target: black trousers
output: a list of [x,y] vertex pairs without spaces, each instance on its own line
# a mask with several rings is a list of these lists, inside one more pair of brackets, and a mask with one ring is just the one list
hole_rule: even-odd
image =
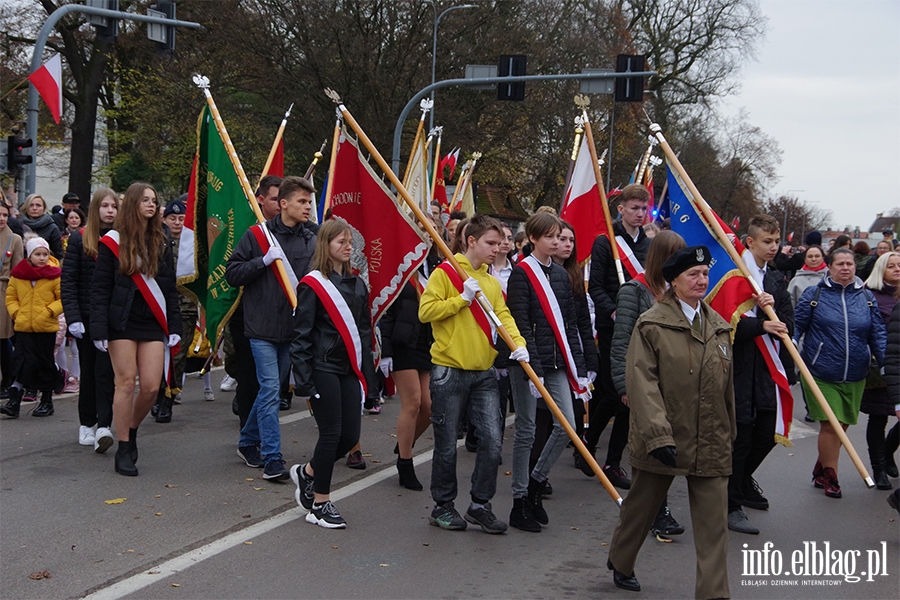
[[60,374],[55,362],[55,347],[56,333],[40,332],[16,332],[16,347],[13,357],[13,369],[15,380],[22,384],[24,389],[32,389],[40,391],[51,391],[58,380]]
[[0,386],[7,388],[11,386],[14,380],[12,369],[12,365],[13,347],[11,339],[0,339],[0,374],[2,374],[2,381],[0,381]]
[[312,379],[319,398],[310,397],[310,403],[318,428],[319,435],[311,462],[314,473],[314,493],[329,495],[334,463],[345,455],[359,442],[361,426],[362,393],[359,380],[353,372],[343,375],[313,370]]
[[80,386],[78,400],[78,409],[80,424],[87,427],[97,426],[109,428],[112,423],[112,410],[115,387],[115,380],[110,358],[108,352],[98,351],[86,330],[81,339],[75,338],[79,353],[79,362],[81,370]]
[[235,394],[240,424],[240,429],[243,429],[259,390],[259,386],[256,374],[256,367],[249,341],[244,332],[244,323],[231,321],[229,325],[234,351],[226,366],[226,372],[238,382]]
[[611,418],[615,417],[607,451],[606,465],[619,466],[628,440],[630,410],[621,401],[621,397],[616,390],[611,377],[610,353],[613,331],[611,327],[599,327],[597,331],[599,351],[599,369],[594,394],[590,404],[590,414],[589,426],[585,436],[585,442],[588,449],[594,454],[601,435]]
[[774,436],[777,415],[777,411],[758,410],[755,418],[751,423],[737,424],[737,435],[733,446],[732,471],[728,485],[728,513],[741,509],[743,497],[742,489],[747,484],[754,473],[775,445]]

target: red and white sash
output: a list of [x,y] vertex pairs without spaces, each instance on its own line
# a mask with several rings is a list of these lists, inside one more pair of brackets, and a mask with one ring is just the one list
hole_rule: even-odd
[[615,238],[619,251],[620,259],[623,265],[629,273],[632,279],[634,278],[639,274],[644,272],[644,268],[636,257],[631,247],[626,241],[623,236],[617,235]]
[[[270,244],[269,237],[263,229],[266,224],[257,224],[250,228],[264,256],[273,244]],[[295,292],[299,283],[291,265],[288,260],[282,261],[289,280]],[[275,277],[287,298],[291,298],[277,269],[276,263],[274,261],[269,265],[275,275]],[[273,234],[271,239],[275,246],[281,248]]]
[[[135,273],[130,276],[165,334],[168,339],[169,331],[167,322],[166,299],[156,280],[142,273]],[[120,257],[119,250],[120,236],[117,230],[112,230],[100,238],[100,242],[109,248],[118,260]],[[170,387],[180,385],[180,382],[170,382],[170,363],[178,351],[179,345],[169,348],[169,352],[165,353],[164,371],[166,380]]]
[[577,377],[577,368],[567,338],[559,304],[547,278],[544,274],[539,261],[531,254],[516,266],[523,269],[532,285],[545,316],[552,329],[558,345],[563,351],[567,369],[567,376],[571,389],[577,394],[584,394],[588,390],[579,385]]
[[363,352],[368,351],[363,345],[356,322],[348,304],[334,284],[318,270],[313,270],[301,280],[301,284],[306,284],[315,292],[335,326],[338,330],[345,345],[348,354],[351,358],[351,365],[359,380],[362,390],[362,399],[364,403],[367,393],[367,383],[362,370],[362,362]]
[[[775,438],[776,442],[788,446],[792,445],[789,440],[790,427],[792,422],[793,400],[785,369],[779,356],[780,342],[769,335],[765,334],[754,338],[756,344],[765,361],[768,371],[776,386],[776,421]],[[760,289],[764,289],[762,276],[750,251],[746,249],[742,257],[758,284]],[[755,306],[742,315],[744,317],[757,317]]]
[[[491,346],[495,347],[497,332],[491,320],[478,301],[473,300],[468,307],[479,326],[485,334]],[[436,268],[445,272],[451,283],[461,295],[464,289],[464,284],[462,279],[453,267],[448,261],[444,261]]]

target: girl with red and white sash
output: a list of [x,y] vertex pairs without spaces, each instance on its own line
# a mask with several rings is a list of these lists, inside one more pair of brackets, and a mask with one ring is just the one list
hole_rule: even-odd
[[[569,276],[565,270],[551,259],[557,250],[561,224],[555,215],[543,212],[532,215],[526,223],[526,235],[533,249],[531,254],[515,267],[509,279],[507,304],[529,351],[531,365],[568,421],[574,427],[574,413],[571,393],[587,394],[588,381],[577,323],[576,305]],[[564,450],[568,439],[561,425],[557,422],[536,464],[531,466],[529,458],[534,438],[536,409],[539,395],[518,364],[509,369],[516,410],[516,422],[513,452],[512,483],[514,503],[509,524],[525,531],[540,532],[541,526],[548,523],[548,516],[542,505],[542,497],[550,469]]]
[[349,263],[352,251],[352,231],[345,221],[329,220],[319,230],[311,266],[313,270],[300,281],[294,335],[291,351],[295,395],[308,397],[318,428],[319,436],[311,461],[305,465],[293,465],[289,474],[298,487],[295,497],[299,504],[310,511],[305,521],[327,528],[344,528],[347,524],[329,498],[334,463],[349,452],[359,442],[362,404],[368,387],[374,384],[373,339],[367,287],[362,279],[351,274]]
[[[115,457],[115,469],[120,475],[137,476],[137,429],[154,404],[163,375],[167,347],[175,347],[180,341],[181,318],[179,308],[173,254],[162,230],[157,192],[150,184],[136,182],[129,186],[120,205],[112,231],[100,238],[91,293],[90,336],[97,350],[109,353],[115,377],[115,392],[113,400],[113,419],[119,444]],[[140,377],[140,389],[135,396],[135,377]]]

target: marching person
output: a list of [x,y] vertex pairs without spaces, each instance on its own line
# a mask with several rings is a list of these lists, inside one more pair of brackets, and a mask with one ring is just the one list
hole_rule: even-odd
[[[795,341],[803,340],[801,355],[837,419],[845,431],[849,425],[856,424],[871,360],[873,354],[878,365],[882,365],[886,341],[886,329],[874,297],[855,274],[854,253],[849,248],[839,247],[832,252],[828,274],[813,288],[808,288],[803,294],[797,307]],[[821,423],[818,439],[818,457],[813,472],[814,487],[824,489],[826,497],[842,498],[837,472],[841,441],[818,402],[809,402],[809,411],[812,418]],[[803,386],[806,397],[813,397],[804,379]]]
[[[526,223],[526,234],[533,251],[513,269],[508,286],[508,308],[530,352],[530,364],[571,426],[575,427],[572,391],[585,397],[589,386],[579,331],[575,300],[568,273],[552,259],[558,248],[561,225],[558,217],[545,211],[531,216]],[[568,439],[562,426],[556,422],[535,466],[531,470],[529,460],[535,436],[535,420],[539,393],[518,364],[510,365],[510,378],[516,410],[512,473],[513,503],[509,524],[524,531],[541,532],[541,526],[550,522],[542,503],[543,493],[550,470],[564,450]]]
[[112,229],[118,210],[118,195],[110,188],[99,188],[93,195],[88,210],[87,222],[83,230],[71,233],[68,242],[62,271],[61,292],[69,332],[75,337],[79,352],[78,359],[82,368],[78,401],[79,422],[79,444],[94,447],[95,452],[104,453],[113,445],[114,439],[111,430],[113,415],[112,411],[115,388],[113,368],[108,352],[100,351],[94,346],[90,332],[91,294],[100,238]]
[[[9,227],[10,207],[5,201],[2,193],[0,193],[0,253],[0,300],[0,363],[0,375],[2,375],[2,398],[7,400],[6,406],[10,406],[10,411],[21,402],[22,390],[11,387],[13,381],[12,374],[12,345],[10,340],[14,334],[14,326],[7,309],[5,300],[11,270],[23,259],[24,247],[22,238]],[[9,414],[1,407],[2,414]]]
[[805,253],[804,264],[800,270],[798,270],[788,285],[788,293],[791,299],[792,305],[795,309],[802,295],[802,293],[809,287],[815,286],[823,277],[827,270],[824,252],[820,246],[810,246]]
[[[600,435],[611,418],[615,417],[609,443],[606,461],[603,467],[604,472],[612,484],[622,489],[630,489],[630,480],[621,465],[622,453],[628,441],[629,409],[621,401],[610,375],[610,355],[616,306],[615,301],[620,285],[609,239],[605,234],[597,237],[593,244],[590,270],[589,293],[595,306],[595,324],[599,349],[600,369],[598,376],[598,387],[590,404],[590,422],[585,442],[590,452],[595,454]],[[622,270],[626,282],[642,270],[651,241],[646,235],[642,225],[646,217],[650,197],[647,189],[641,184],[630,184],[624,187],[618,198],[617,210],[620,218],[614,222],[613,229],[620,248],[624,253]],[[634,273],[626,266],[630,263]]]
[[621,509],[606,565],[613,573],[614,584],[621,589],[640,591],[640,585],[633,571],[638,552],[675,476],[686,476],[697,559],[695,596],[702,599],[730,597],[727,575],[727,488],[731,465],[731,446],[736,434],[730,326],[702,300],[707,293],[710,252],[704,245],[679,249],[662,266],[663,277],[671,285],[662,298],[638,318],[628,349],[626,364],[626,385],[630,407],[629,453],[633,472],[633,483]]
[[[174,258],[164,235],[158,214],[159,202],[156,190],[147,183],[135,182],[129,186],[119,207],[113,229],[100,238],[90,297],[89,333],[96,349],[109,354],[115,378],[115,392],[113,402],[113,418],[119,443],[115,457],[115,470],[122,476],[137,476],[137,431],[156,399],[163,376],[166,353],[179,344],[181,324],[175,280]],[[140,379],[140,389],[135,396],[136,376]]]
[[308,396],[319,434],[311,461],[304,465],[293,465],[289,475],[297,487],[295,497],[300,505],[309,510],[305,521],[328,529],[346,528],[346,522],[329,498],[334,464],[359,442],[361,423],[361,407],[368,389],[376,387],[372,350],[373,337],[367,287],[364,281],[351,273],[352,230],[345,221],[329,220],[319,230],[311,272],[301,280],[298,295],[298,306],[291,353],[296,396]]
[[[496,219],[477,213],[468,223],[464,233],[467,241],[465,254],[457,254],[456,258],[468,276],[465,282],[447,261],[442,263],[431,276],[420,301],[418,318],[424,323],[431,323],[435,341],[431,346],[432,368],[430,382],[434,439],[434,458],[432,464],[431,492],[435,505],[428,520],[432,525],[449,530],[465,530],[468,522],[479,525],[486,533],[504,533],[508,526],[494,516],[490,502],[496,491],[497,469],[500,461],[501,433],[499,398],[493,362],[496,356],[496,332],[475,296],[480,292],[485,295],[504,327],[518,346],[509,358],[516,361],[528,361],[525,344],[505,303],[499,282],[488,274],[488,265],[494,263],[504,235],[502,226]],[[462,415],[467,415],[469,423],[476,427],[479,436],[471,492],[471,502],[464,520],[453,505],[457,495],[456,446],[458,425]]]
[[[249,341],[256,367],[259,391],[240,435],[237,453],[249,467],[264,466],[263,479],[285,480],[289,477],[281,452],[281,434],[278,418],[281,384],[290,368],[290,349],[294,326],[294,312],[282,285],[275,262],[279,258],[292,280],[296,282],[296,274],[306,274],[316,245],[316,234],[309,224],[314,186],[304,178],[293,176],[284,179],[279,188],[278,197],[282,211],[263,224],[255,225],[245,232],[227,263],[225,278],[231,287],[243,286],[244,332]],[[264,233],[264,226],[271,238]]]
[[[612,379],[624,405],[629,405],[626,383],[626,358],[629,345],[635,325],[639,317],[653,306],[665,293],[667,285],[662,268],[666,261],[676,252],[686,247],[684,240],[676,233],[668,230],[661,231],[654,237],[647,254],[645,271],[621,287],[617,299],[617,306],[610,358]],[[665,497],[651,527],[651,534],[665,536],[680,535],[685,529],[672,516]],[[581,467],[586,475],[595,476],[588,466],[583,462],[587,468]]]

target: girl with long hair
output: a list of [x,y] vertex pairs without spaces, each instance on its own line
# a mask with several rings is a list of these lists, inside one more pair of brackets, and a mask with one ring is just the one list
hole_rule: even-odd
[[[163,374],[166,348],[176,346],[180,341],[181,320],[175,281],[174,259],[170,248],[166,243],[158,213],[159,202],[156,190],[147,183],[135,182],[126,190],[111,231],[99,239],[91,296],[90,333],[94,346],[100,351],[109,353],[115,377],[113,412],[118,447],[115,457],[115,471],[124,476],[138,476],[135,464],[138,456],[136,441],[138,428],[155,401]],[[135,377],[140,377],[140,389],[135,396]]]
[[113,369],[108,353],[98,350],[94,345],[89,331],[91,291],[100,238],[112,229],[118,210],[118,195],[110,188],[100,188],[94,192],[89,206],[87,222],[83,229],[74,231],[69,236],[63,268],[61,285],[62,301],[69,333],[75,338],[81,372],[78,402],[79,422],[79,444],[94,447],[95,452],[104,454],[115,442],[111,432],[113,395],[115,390]]
[[352,232],[345,221],[329,220],[318,231],[311,272],[302,279],[299,285],[294,337],[291,349],[295,395],[307,396],[318,427],[319,436],[311,461],[304,465],[293,465],[289,475],[297,487],[295,498],[299,504],[310,511],[306,517],[307,522],[331,529],[346,527],[346,522],[329,498],[334,463],[354,448],[360,440],[361,411],[366,389],[375,385],[371,318],[366,283],[351,272]]

